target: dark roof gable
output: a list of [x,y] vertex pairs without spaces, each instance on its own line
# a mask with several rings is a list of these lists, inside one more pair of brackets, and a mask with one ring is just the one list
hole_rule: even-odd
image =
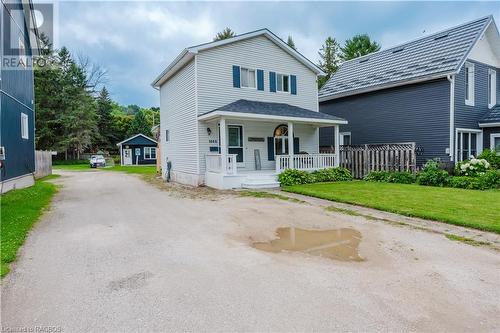
[[383,88],[397,84],[409,83],[439,77],[458,72],[470,51],[483,32],[493,20],[491,15],[441,32],[429,35],[407,43],[344,62],[337,71],[319,91],[319,101]]

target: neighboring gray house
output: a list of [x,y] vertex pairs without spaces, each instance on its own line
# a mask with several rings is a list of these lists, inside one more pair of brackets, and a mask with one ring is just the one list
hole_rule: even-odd
[[[499,73],[500,69],[500,36],[493,17],[489,16],[388,49],[345,62],[319,92],[320,112],[345,118],[349,124],[341,126],[340,144],[355,144],[416,142],[419,153],[417,163],[421,166],[427,159],[438,158],[444,161],[459,161],[480,153],[484,147],[500,149],[500,107],[497,103],[500,87]],[[320,134],[320,146],[333,146],[331,129],[321,129]]]
[[203,184],[218,188],[232,188],[245,187],[252,188],[277,186],[276,174],[289,167],[311,170],[339,165],[335,154],[319,154],[319,127],[334,126],[338,129],[339,124],[346,124],[345,120],[318,112],[317,76],[323,74],[319,68],[268,30],[263,29],[227,39],[186,48],[151,84],[160,92],[161,163],[164,178],[168,172],[167,165],[171,165],[170,176],[173,181],[197,186]]

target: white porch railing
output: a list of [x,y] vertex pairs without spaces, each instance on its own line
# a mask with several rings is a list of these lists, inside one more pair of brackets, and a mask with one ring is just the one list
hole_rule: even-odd
[[329,168],[335,167],[336,154],[299,154],[295,155],[276,155],[276,172],[279,173],[285,170],[290,168],[307,171],[312,171],[320,169]]
[[[206,170],[210,172],[221,173],[223,172],[222,167],[222,154],[206,154]],[[233,175],[237,174],[237,160],[236,162],[237,154],[227,154],[226,172],[224,173],[227,174]]]

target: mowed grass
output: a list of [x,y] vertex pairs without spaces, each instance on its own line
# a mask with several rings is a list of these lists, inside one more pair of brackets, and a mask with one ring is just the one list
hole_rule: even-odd
[[469,227],[492,232],[500,233],[500,190],[483,191],[400,184],[357,181],[350,182],[320,183],[285,187],[284,191],[302,194],[329,200],[359,205],[409,216],[440,221],[452,224]]
[[133,174],[156,174],[156,169],[155,165],[128,166],[120,166],[120,165],[101,168],[90,168],[89,164],[73,164],[71,165],[54,165],[53,168],[54,169],[73,171],[94,171],[98,170],[123,172]]
[[0,228],[1,234],[0,243],[1,269],[0,276],[3,277],[9,272],[9,264],[15,260],[18,250],[23,244],[29,232],[34,224],[40,217],[45,209],[49,204],[53,196],[57,191],[57,186],[46,181],[46,180],[56,178],[55,174],[36,181],[34,186],[28,188],[10,191],[0,196],[0,214],[1,219]]

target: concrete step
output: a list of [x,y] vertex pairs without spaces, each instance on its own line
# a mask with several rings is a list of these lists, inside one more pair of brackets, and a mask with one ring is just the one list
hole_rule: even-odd
[[268,181],[264,182],[258,181],[260,182],[254,181],[244,181],[246,182],[242,183],[242,188],[251,189],[257,189],[274,188],[278,188],[280,187],[280,183],[276,181]]

